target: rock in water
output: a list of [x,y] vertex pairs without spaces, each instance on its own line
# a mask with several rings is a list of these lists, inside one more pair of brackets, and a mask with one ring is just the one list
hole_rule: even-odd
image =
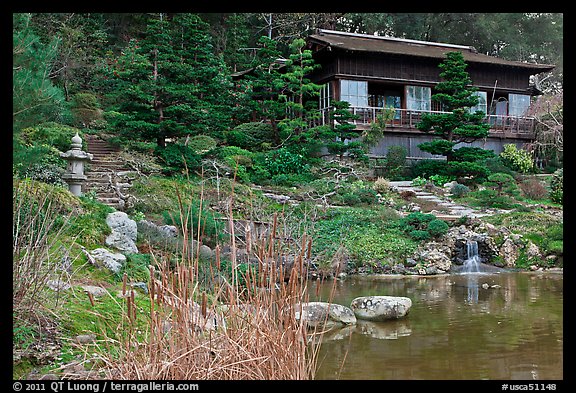
[[353,312],[350,308],[336,304],[331,304],[324,302],[309,302],[301,304],[301,312],[299,306],[297,309],[296,319],[299,320],[301,316],[306,322],[308,327],[312,328],[325,325],[330,327],[336,325],[350,325],[356,323],[356,318]]
[[361,320],[376,321],[383,321],[402,318],[407,315],[412,305],[411,299],[406,297],[384,296],[367,296],[355,298],[351,303],[351,307],[357,319]]

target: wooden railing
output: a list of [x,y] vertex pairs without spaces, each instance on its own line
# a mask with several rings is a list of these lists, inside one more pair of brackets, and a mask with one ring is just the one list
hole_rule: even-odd
[[[493,136],[508,136],[519,135],[527,137],[534,135],[535,119],[530,117],[512,116],[487,115],[483,121],[490,124],[490,134]],[[399,128],[416,130],[416,126],[421,120],[423,113],[450,113],[439,111],[426,111],[402,109],[395,109],[393,118],[386,123],[386,127],[390,129]],[[350,111],[359,117],[351,122],[360,127],[369,127],[371,123],[375,121],[376,117],[384,114],[391,109],[379,107],[349,107]],[[329,108],[322,110],[321,124],[329,124]]]

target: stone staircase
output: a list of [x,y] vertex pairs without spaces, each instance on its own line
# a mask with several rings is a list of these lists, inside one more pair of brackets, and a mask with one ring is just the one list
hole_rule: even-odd
[[443,209],[449,211],[446,213],[432,212],[438,218],[447,221],[455,221],[465,216],[473,218],[485,216],[491,214],[488,212],[482,212],[475,209],[457,204],[449,198],[443,198],[426,191],[420,187],[412,186],[411,181],[391,181],[390,186],[398,192],[407,191],[412,191],[418,200],[433,202]]
[[87,179],[83,186],[83,193],[94,191],[99,201],[122,211],[123,202],[118,193],[113,187],[116,183],[116,179],[119,173],[128,170],[119,158],[120,149],[110,144],[106,141],[94,135],[86,135],[87,148],[87,152],[93,155],[93,159],[88,164],[85,173]]

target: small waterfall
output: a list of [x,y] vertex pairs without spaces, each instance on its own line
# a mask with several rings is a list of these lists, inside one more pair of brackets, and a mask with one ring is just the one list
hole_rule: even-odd
[[480,262],[480,257],[478,253],[478,245],[477,241],[472,240],[468,240],[466,244],[467,252],[467,258],[464,262],[462,272],[465,273],[480,273],[481,266]]

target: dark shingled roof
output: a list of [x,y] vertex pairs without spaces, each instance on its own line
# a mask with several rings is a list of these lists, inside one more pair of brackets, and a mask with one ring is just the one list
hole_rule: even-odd
[[393,38],[341,32],[329,30],[319,30],[317,34],[310,35],[308,38],[309,42],[315,42],[336,49],[351,51],[382,53],[444,59],[447,52],[456,51],[462,52],[466,62],[471,63],[481,63],[517,67],[527,69],[533,69],[536,73],[550,71],[556,66],[552,65],[519,62],[507,60],[478,53],[473,47],[440,43]]

